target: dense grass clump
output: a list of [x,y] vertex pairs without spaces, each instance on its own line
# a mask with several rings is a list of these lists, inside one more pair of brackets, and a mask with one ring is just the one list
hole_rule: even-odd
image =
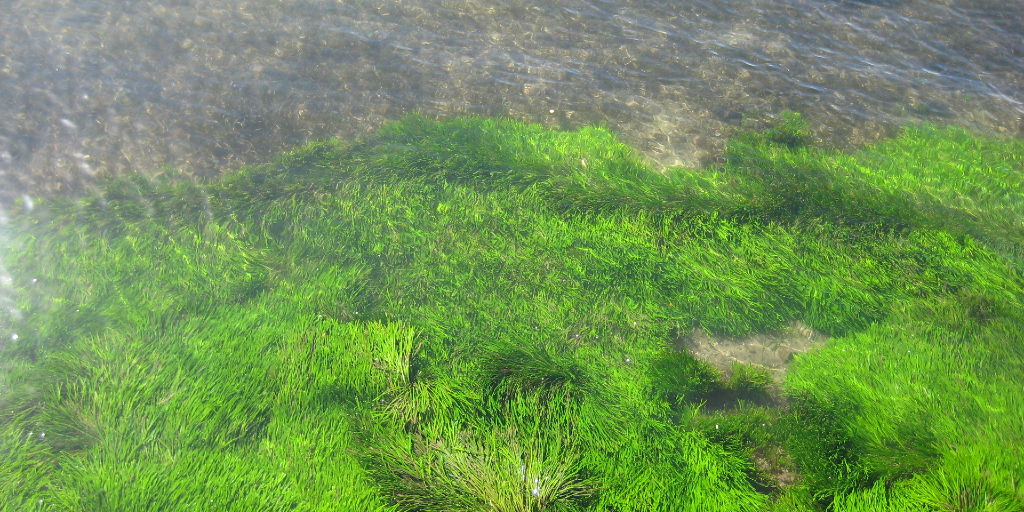
[[[850,155],[809,147],[800,116],[790,115],[766,131],[738,136],[717,168],[654,172],[603,127],[561,132],[505,120],[466,118],[438,122],[412,116],[354,144],[322,140],[207,185],[126,179],[108,183],[102,195],[81,201],[38,201],[35,209],[11,211],[1,260],[12,278],[5,291],[15,303],[2,314],[13,335],[4,346],[1,401],[0,510],[580,510],[1020,510],[1024,497],[1024,438],[1021,247],[1021,143],[926,126]],[[765,369],[737,363],[724,372],[674,347],[672,337],[696,327],[726,337],[781,329],[797,319],[832,337],[827,347],[799,356],[781,388]]]

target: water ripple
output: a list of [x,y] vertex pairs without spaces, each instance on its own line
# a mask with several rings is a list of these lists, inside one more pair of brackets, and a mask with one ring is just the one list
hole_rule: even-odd
[[731,0],[680,2],[673,0],[512,0],[369,0],[327,3],[298,0],[263,2],[243,0],[102,1],[12,0],[0,22],[0,155],[0,184],[5,202],[27,193],[87,193],[96,176],[173,171],[207,177],[261,159],[307,140],[331,136],[355,138],[412,110],[433,116],[472,114],[507,116],[562,128],[606,122],[657,164],[695,166],[719,156],[724,139],[747,119],[771,116],[787,108],[805,113],[821,142],[843,148],[870,142],[908,122],[932,121],[957,124],[994,133],[1021,134],[1024,93],[1024,8],[1019,1],[969,0]]

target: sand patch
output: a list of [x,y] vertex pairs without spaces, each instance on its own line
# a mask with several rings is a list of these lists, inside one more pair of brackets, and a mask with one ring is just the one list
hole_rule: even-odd
[[787,328],[777,332],[753,334],[749,336],[738,338],[711,335],[698,327],[689,332],[681,332],[676,336],[675,343],[676,350],[688,350],[698,358],[714,365],[724,372],[728,372],[732,363],[755,364],[771,370],[777,381],[781,379],[796,354],[804,353],[827,343],[828,336],[810,329],[802,321],[794,321]]

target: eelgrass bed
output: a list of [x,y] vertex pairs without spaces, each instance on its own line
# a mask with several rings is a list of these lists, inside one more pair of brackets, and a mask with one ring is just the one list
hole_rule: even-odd
[[[900,136],[849,155],[808,146],[800,116],[789,115],[773,128],[736,137],[717,168],[654,172],[603,127],[561,132],[511,121],[474,118],[437,122],[412,115],[355,144],[321,141],[207,185],[131,178],[109,182],[102,196],[80,201],[50,200],[9,212],[2,254],[15,304],[4,311],[15,335],[3,351],[0,509],[100,511],[373,511],[487,511],[1024,510],[1024,278],[1024,143],[986,139],[955,128],[910,127]],[[673,336],[697,327],[724,337],[784,329],[796,319],[832,338],[826,347],[798,356],[783,382],[784,404],[758,402],[774,384],[762,369],[736,365],[731,377],[673,347]],[[702,406],[713,394],[736,402],[717,412]]]

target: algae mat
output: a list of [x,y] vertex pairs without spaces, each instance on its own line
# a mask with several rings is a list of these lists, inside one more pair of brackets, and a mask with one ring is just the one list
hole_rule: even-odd
[[[1024,358],[1022,352],[1022,142],[981,137],[955,128],[909,127],[901,136],[849,155],[810,146],[799,115],[731,140],[722,164],[708,169],[654,172],[603,127],[560,132],[506,120],[464,118],[438,122],[411,116],[355,143],[323,140],[209,184],[129,179],[108,182],[101,195],[81,201],[41,200],[9,212],[2,258],[13,303],[3,314],[13,333],[5,344],[0,500],[2,510],[602,510],[1020,510],[1024,495]],[[739,339],[792,328],[829,341],[794,358],[782,384],[786,407],[773,406],[774,380],[766,367],[735,362],[726,372],[676,347],[688,333]]]

